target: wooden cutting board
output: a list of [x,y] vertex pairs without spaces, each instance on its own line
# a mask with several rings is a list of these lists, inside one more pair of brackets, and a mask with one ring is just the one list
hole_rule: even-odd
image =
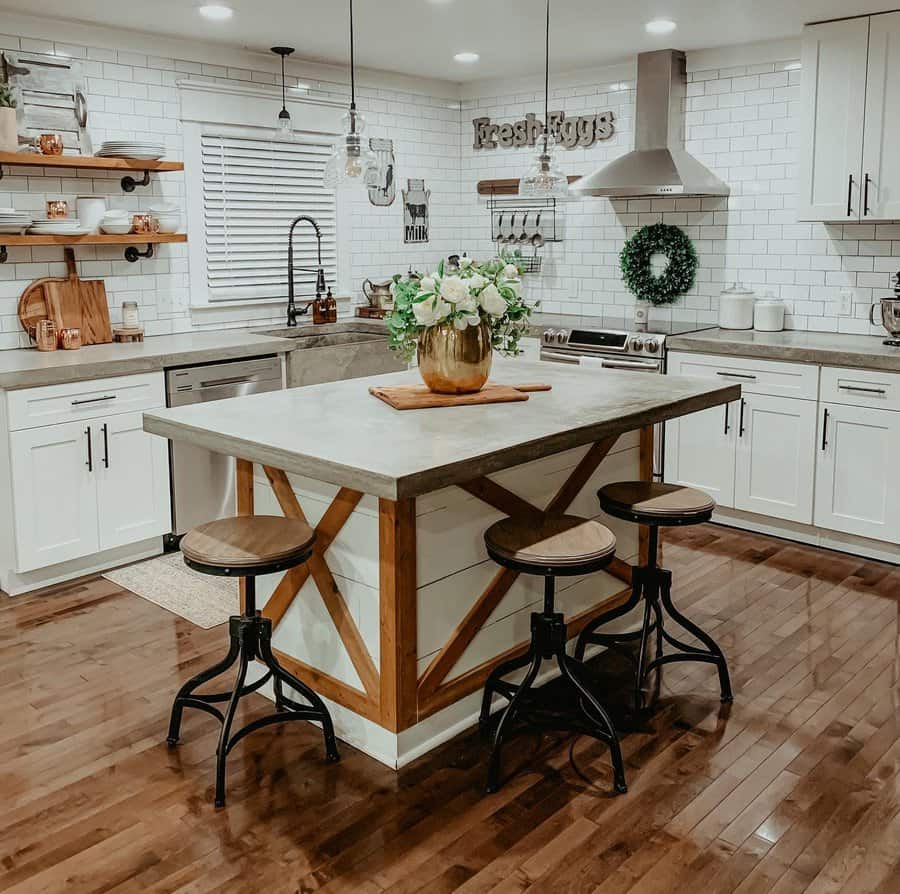
[[34,281],[27,287],[20,297],[18,305],[18,317],[23,328],[28,334],[30,338],[35,339],[37,325],[40,321],[51,318],[44,291],[45,284],[52,282],[51,278],[43,278]]
[[544,384],[522,384],[514,386],[492,383],[488,383],[477,393],[457,395],[438,394],[430,391],[425,385],[397,386],[370,386],[369,392],[395,409],[403,410],[475,405],[524,401],[529,399],[529,392],[551,391],[551,386]]
[[64,280],[49,280],[42,285],[50,318],[55,320],[59,328],[80,328],[82,337],[82,344],[86,345],[112,342],[112,332],[106,296],[105,283],[101,280],[79,280],[73,249],[67,248],[65,254],[69,277]]

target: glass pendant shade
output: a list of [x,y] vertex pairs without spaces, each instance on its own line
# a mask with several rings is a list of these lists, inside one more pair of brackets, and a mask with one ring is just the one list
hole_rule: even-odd
[[284,107],[279,114],[277,121],[276,138],[283,141],[289,141],[293,139],[293,123],[289,112]]
[[553,137],[549,136],[544,140],[539,140],[539,147],[532,165],[520,180],[519,187],[519,196],[535,198],[567,198],[569,190],[567,175],[560,169],[555,157],[555,149]]
[[335,143],[325,167],[324,178],[325,185],[336,188],[357,183],[365,183],[369,170],[376,162],[375,153],[369,148],[368,143],[362,136],[365,126],[365,118],[353,108],[343,115],[344,133]]

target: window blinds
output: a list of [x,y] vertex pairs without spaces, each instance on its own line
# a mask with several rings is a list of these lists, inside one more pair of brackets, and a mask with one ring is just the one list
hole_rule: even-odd
[[[336,282],[336,205],[334,192],[323,185],[324,166],[331,150],[330,144],[311,142],[284,142],[211,135],[201,136],[203,194],[209,301],[261,298],[284,299],[287,294],[287,260],[289,223],[299,214],[308,214],[317,220],[322,230],[322,262],[329,286]],[[317,267],[317,245],[312,227],[300,223],[294,232],[294,267]],[[295,281],[297,297],[313,295],[316,273],[296,272]]]

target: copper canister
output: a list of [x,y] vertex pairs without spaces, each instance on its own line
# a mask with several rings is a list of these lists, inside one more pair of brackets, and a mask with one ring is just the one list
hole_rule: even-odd
[[64,143],[63,138],[60,134],[50,133],[40,134],[37,142],[41,153],[47,156],[59,156],[63,154],[64,148]]
[[74,327],[72,328],[64,328],[59,331],[59,346],[66,350],[78,350],[82,345],[82,334],[79,328]]
[[37,350],[42,351],[53,351],[57,349],[58,343],[58,333],[56,323],[49,319],[39,320],[36,326],[34,335],[36,343]]

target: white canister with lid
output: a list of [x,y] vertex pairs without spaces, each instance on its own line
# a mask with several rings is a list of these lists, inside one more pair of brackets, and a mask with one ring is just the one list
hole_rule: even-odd
[[107,211],[106,198],[88,195],[76,197],[76,211],[78,219],[83,227],[92,233],[96,233]]
[[719,309],[718,324],[720,328],[738,330],[752,329],[754,324],[754,307],[756,300],[754,292],[748,289],[741,283],[736,283],[731,287],[722,291],[719,298]]
[[783,330],[786,310],[785,302],[769,297],[756,302],[754,314],[754,328],[759,331],[770,332],[779,332]]

